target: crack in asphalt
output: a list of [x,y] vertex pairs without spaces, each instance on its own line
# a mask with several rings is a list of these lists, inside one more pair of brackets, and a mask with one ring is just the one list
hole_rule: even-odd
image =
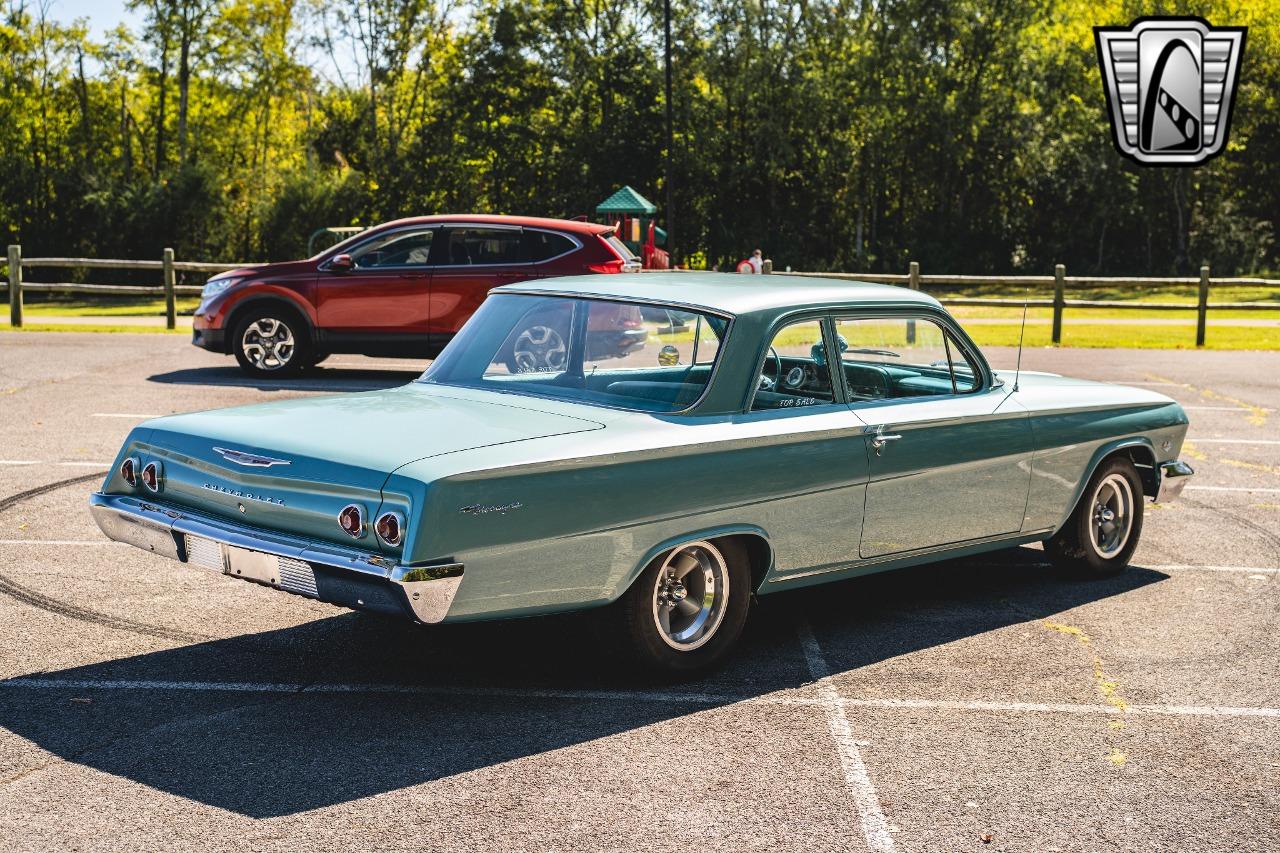
[[[30,606],[68,618],[101,626],[109,629],[187,643],[208,641],[210,637],[114,616],[65,602],[24,586],[5,574],[0,573],[0,593]],[[103,471],[70,478],[43,485],[0,499],[0,512],[4,512],[23,502],[61,488],[93,480],[99,480],[107,473]]]

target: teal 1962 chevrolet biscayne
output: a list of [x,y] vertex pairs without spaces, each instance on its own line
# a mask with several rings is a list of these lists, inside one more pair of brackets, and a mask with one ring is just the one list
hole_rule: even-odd
[[[132,431],[91,509],[107,536],[181,561],[345,607],[395,614],[425,623],[508,618],[609,605],[620,632],[644,662],[672,672],[693,672],[719,661],[739,636],[755,595],[1042,540],[1052,560],[1083,574],[1103,575],[1126,566],[1142,532],[1143,500],[1175,497],[1193,471],[1177,458],[1189,421],[1174,400],[1150,391],[1036,373],[996,373],[954,319],[933,298],[903,288],[809,278],[669,273],[542,280],[498,288],[419,380],[391,390],[294,400],[153,419]],[[639,315],[648,333],[644,345],[623,351],[591,345],[610,323]]]

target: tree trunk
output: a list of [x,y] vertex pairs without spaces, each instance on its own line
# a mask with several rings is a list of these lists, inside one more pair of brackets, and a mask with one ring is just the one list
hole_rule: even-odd
[[169,71],[169,37],[166,23],[161,39],[160,48],[161,56],[157,104],[157,117],[155,131],[155,161],[153,165],[153,177],[158,178],[165,159],[165,135],[167,82]]
[[133,169],[133,158],[131,133],[129,125],[129,115],[127,107],[127,93],[128,87],[127,78],[121,80],[120,101],[120,128],[122,159],[122,172],[126,182],[131,182]]
[[179,100],[178,111],[178,146],[180,163],[185,163],[187,158],[187,137],[190,73],[190,63],[189,65],[192,29],[184,11],[183,25],[180,37],[180,49],[178,73]]

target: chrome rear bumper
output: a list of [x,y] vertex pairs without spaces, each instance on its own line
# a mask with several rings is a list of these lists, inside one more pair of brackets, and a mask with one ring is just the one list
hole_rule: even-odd
[[279,533],[243,527],[224,520],[172,508],[133,497],[95,493],[90,498],[90,508],[97,525],[109,538],[176,560],[296,594],[352,608],[403,614],[428,625],[444,620],[462,582],[464,566],[455,563],[423,566],[403,565],[391,559],[329,544],[307,541]]
[[1186,463],[1180,460],[1176,460],[1159,464],[1160,480],[1158,492],[1154,502],[1168,502],[1177,498],[1194,474],[1194,470]]

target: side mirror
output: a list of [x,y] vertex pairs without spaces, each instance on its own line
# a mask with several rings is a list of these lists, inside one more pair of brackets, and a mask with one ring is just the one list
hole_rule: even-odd
[[328,261],[328,266],[331,271],[338,272],[347,272],[354,268],[355,264],[352,258],[349,254],[344,253],[336,255]]

